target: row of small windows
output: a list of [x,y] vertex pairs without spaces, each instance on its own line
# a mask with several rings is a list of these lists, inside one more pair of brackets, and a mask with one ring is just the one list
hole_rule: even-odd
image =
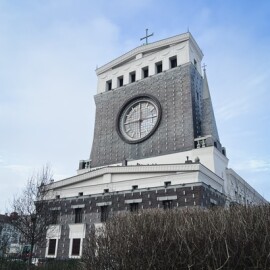
[[[155,63],[155,74],[161,73],[163,70],[163,65],[162,61]],[[170,69],[177,67],[177,57],[175,56],[170,58],[169,57],[170,65]],[[142,67],[141,73],[142,71],[142,78],[147,78],[149,75],[149,67],[147,66],[143,68]],[[136,81],[136,72],[134,71],[129,73],[129,83],[132,83]],[[121,76],[117,78],[117,87],[120,87],[124,85],[124,78],[125,77]],[[106,82],[106,91],[108,91],[112,90],[112,80],[110,80]]]
[[[164,184],[165,187],[167,187],[171,185],[171,181],[165,181]],[[132,185],[132,190],[134,190],[138,189],[138,185]],[[103,190],[104,195],[105,193],[109,193],[109,188],[108,190],[107,188]],[[79,196],[83,196],[84,194],[83,192],[79,192],[78,195]],[[56,197],[56,199],[60,199],[60,195],[56,195],[55,199]],[[59,212],[58,210],[54,210],[51,212]]]
[[[82,239],[78,238],[74,238],[71,242],[71,251],[70,255],[73,256],[80,256],[81,254],[81,243]],[[49,239],[47,255],[51,256],[55,256],[56,254],[57,239]],[[109,207],[106,205],[100,207],[100,214],[101,212],[100,220],[101,222],[105,222],[108,220],[109,216]],[[75,211],[75,223],[82,223],[82,208],[76,208]],[[173,208],[172,200],[163,200],[162,205],[164,210],[171,209]],[[135,213],[139,212],[139,203],[131,203],[130,202],[129,207],[130,212]]]
[[[100,220],[101,222],[105,222],[107,219],[109,215],[109,209],[107,205],[105,205],[100,207],[101,215]],[[75,223],[82,223],[83,221],[83,209],[81,208],[76,208],[74,209],[75,219]],[[51,213],[52,220],[51,221],[52,224],[57,224],[59,220],[59,216],[60,212],[59,210],[52,210]],[[137,203],[130,203],[130,211],[133,212],[137,212],[139,208],[139,204]],[[165,181],[164,184],[165,189],[171,185],[171,181]],[[133,191],[138,189],[138,185],[133,185],[132,188]],[[104,189],[104,193],[109,193],[109,189]],[[83,196],[83,192],[79,192],[78,194],[79,196]],[[168,207],[163,205],[165,210],[166,209],[170,207]]]

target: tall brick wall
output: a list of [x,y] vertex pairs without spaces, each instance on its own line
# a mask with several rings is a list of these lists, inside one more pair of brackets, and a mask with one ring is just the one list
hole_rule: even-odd
[[[194,139],[200,132],[200,105],[197,104],[200,100],[202,88],[202,78],[193,65],[189,63],[130,84],[95,96],[96,108],[96,113],[94,137],[91,154],[91,166],[95,167],[117,163],[127,159],[138,159],[194,149]],[[155,97],[159,100],[162,110],[162,117],[159,126],[153,135],[143,142],[136,144],[129,144],[123,141],[119,136],[116,130],[116,126],[117,114],[126,101],[132,97],[141,94],[149,94]]]
[[[57,258],[69,258],[69,252],[70,241],[69,236],[69,224],[75,224],[75,210],[71,207],[74,205],[84,205],[83,210],[83,216],[82,223],[86,223],[86,234],[90,227],[97,223],[101,223],[101,208],[96,204],[106,202],[112,202],[109,206],[109,216],[111,216],[122,212],[129,211],[129,204],[125,203],[126,200],[142,199],[138,210],[158,208],[163,208],[162,201],[158,201],[158,197],[174,196],[178,197],[172,201],[172,208],[191,207],[210,207],[214,200],[217,206],[225,206],[225,196],[207,185],[201,183],[197,184],[170,186],[167,188],[161,187],[144,189],[140,189],[132,191],[130,190],[118,192],[112,192],[104,194],[88,195],[80,197],[65,198],[48,201],[48,207],[53,208],[58,207],[60,212],[59,223],[61,226],[61,237],[59,240],[57,252]],[[36,256],[41,257],[45,257],[45,247],[37,247]]]

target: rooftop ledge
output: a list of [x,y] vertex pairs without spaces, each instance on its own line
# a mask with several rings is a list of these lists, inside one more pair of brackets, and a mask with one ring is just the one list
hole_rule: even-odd
[[68,178],[49,184],[49,189],[56,189],[61,187],[70,185],[88,180],[97,177],[107,174],[121,174],[130,173],[128,174],[137,173],[154,173],[163,172],[161,173],[168,172],[174,173],[189,172],[200,172],[210,177],[216,181],[220,184],[222,184],[224,180],[215,174],[203,165],[200,163],[186,163],[182,164],[176,164],[142,165],[138,165],[116,166],[110,166],[104,167],[97,169],[91,170],[85,173]]

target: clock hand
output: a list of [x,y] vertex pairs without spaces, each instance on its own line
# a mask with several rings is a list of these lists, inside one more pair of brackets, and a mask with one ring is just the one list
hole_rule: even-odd
[[143,118],[140,120],[144,120],[151,119],[157,117],[157,115],[153,115],[155,116],[151,116]]
[[140,119],[136,119],[136,120],[125,122],[124,125],[129,125],[127,124],[135,123],[140,121]]

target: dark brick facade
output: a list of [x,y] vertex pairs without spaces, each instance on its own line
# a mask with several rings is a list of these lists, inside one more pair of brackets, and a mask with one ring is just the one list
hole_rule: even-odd
[[[86,224],[86,231],[96,223],[101,223],[101,207],[96,204],[107,202],[111,203],[108,207],[109,213],[109,217],[124,211],[130,211],[130,206],[125,200],[132,200],[141,199],[141,201],[138,205],[138,210],[157,208],[163,208],[163,201],[158,200],[158,198],[168,197],[168,201],[173,196],[178,198],[170,200],[172,208],[191,207],[211,207],[211,205],[221,206],[225,206],[225,196],[221,193],[203,183],[195,183],[193,184],[169,186],[167,188],[161,187],[131,190],[101,194],[92,195],[88,195],[80,197],[65,198],[48,201],[48,208],[59,208],[60,215],[59,218],[59,223],[61,226],[61,237],[58,244],[57,257],[60,258],[68,258],[69,254],[69,246],[70,242],[69,235],[69,224],[75,224],[75,209],[71,206],[80,205],[84,205],[82,223]],[[39,257],[45,257],[45,248],[38,248],[36,255]]]
[[[99,94],[95,96],[96,110],[95,128],[94,137],[91,154],[91,167],[95,167],[117,163],[121,162],[125,159],[140,159],[144,158],[189,150],[194,148],[194,138],[201,134],[201,112],[202,78],[196,69],[193,64],[189,63],[163,72],[119,88]],[[125,102],[132,97],[141,94],[150,94],[159,100],[162,110],[162,116],[160,124],[154,134],[148,139],[140,143],[134,144],[130,144],[123,141],[119,136],[116,129],[117,114]]]

